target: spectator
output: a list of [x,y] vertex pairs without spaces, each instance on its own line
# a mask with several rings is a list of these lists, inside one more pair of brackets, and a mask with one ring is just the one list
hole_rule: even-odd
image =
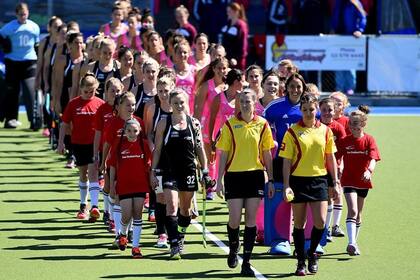
[[228,51],[227,55],[228,59],[236,59],[236,67],[244,71],[246,64],[246,59],[248,52],[248,36],[249,30],[245,13],[243,6],[236,3],[230,3],[227,9],[228,20],[228,24],[221,29],[222,37],[222,43]]
[[28,5],[25,3],[18,3],[15,10],[16,15],[16,19],[3,26],[0,30],[0,38],[5,38],[0,41],[9,42],[9,49],[5,55],[6,77],[7,92],[4,100],[2,103],[4,110],[4,114],[1,118],[5,117],[5,128],[15,128],[21,124],[18,120],[19,94],[22,85],[22,90],[26,108],[28,119],[31,124],[31,129],[39,129],[35,125],[33,115],[33,105],[35,93],[35,81],[37,58],[36,48],[39,43],[40,28],[36,23],[28,19],[29,15]]

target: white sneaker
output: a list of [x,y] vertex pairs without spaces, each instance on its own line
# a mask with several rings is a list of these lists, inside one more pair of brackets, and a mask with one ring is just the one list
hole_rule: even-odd
[[12,120],[7,121],[5,125],[5,128],[17,128],[17,127],[22,125],[23,124],[19,121],[15,119],[10,119]]
[[167,242],[167,238],[168,239],[166,234],[160,234],[156,244],[155,247],[160,248],[167,248],[169,247]]

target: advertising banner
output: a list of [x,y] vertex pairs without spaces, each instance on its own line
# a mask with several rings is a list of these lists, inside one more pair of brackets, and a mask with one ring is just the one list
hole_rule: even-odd
[[289,36],[281,37],[267,36],[266,43],[266,69],[270,69],[283,59],[291,59],[297,65],[300,70],[366,70],[366,37],[357,38],[350,36],[327,36]]

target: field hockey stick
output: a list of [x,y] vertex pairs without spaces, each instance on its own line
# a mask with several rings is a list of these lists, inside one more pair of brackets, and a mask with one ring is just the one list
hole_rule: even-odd
[[204,171],[202,175],[202,182],[203,192],[202,197],[203,201],[202,208],[203,206],[202,217],[202,223],[203,231],[202,229],[203,237],[203,245],[206,249],[206,211],[207,193],[208,189],[212,189],[216,183],[214,179],[213,181],[209,175],[208,176],[208,171]]

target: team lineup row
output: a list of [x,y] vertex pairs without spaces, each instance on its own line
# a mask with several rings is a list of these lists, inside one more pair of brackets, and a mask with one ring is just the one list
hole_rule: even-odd
[[[318,256],[316,249],[329,222],[329,200],[339,200],[343,191],[349,208],[346,221],[349,244],[346,250],[352,255],[361,254],[356,242],[364,202],[371,185],[371,178],[376,162],[381,159],[374,139],[363,131],[367,121],[368,108],[362,107],[345,117],[346,96],[338,92],[318,102],[319,93],[314,85],[308,86],[291,61],[282,61],[278,67],[266,73],[257,65],[249,66],[244,73],[232,66],[222,45],[213,45],[207,54],[208,40],[204,33],[195,38],[195,54],[191,52],[190,42],[175,33],[166,54],[159,33],[151,30],[144,41],[148,42],[147,51],[135,52],[128,47],[120,47],[117,51],[115,41],[100,34],[87,43],[85,55],[83,36],[77,29],[69,32],[58,17],[50,20],[51,35],[41,42],[38,52],[36,87],[51,95],[51,105],[46,109],[47,123],[50,127],[52,141],[57,138],[57,152],[64,153],[66,149],[75,157],[79,172],[80,210],[76,217],[94,222],[100,217],[99,192],[104,193],[103,215],[107,224],[115,226],[116,243],[122,251],[127,247],[129,230],[132,226],[132,254],[134,258],[143,257],[139,246],[142,226],[142,212],[146,196],[155,197],[156,232],[159,237],[157,246],[164,247],[169,242],[171,259],[180,259],[184,249],[185,234],[191,221],[194,193],[202,181],[211,199],[213,191],[226,199],[230,215],[227,227],[229,242],[228,266],[232,268],[238,266],[239,234],[242,208],[245,208],[242,275],[253,276],[250,260],[257,234],[256,215],[262,198],[271,199],[275,194],[274,183],[283,183],[283,198],[292,205],[294,221],[293,239],[298,260],[297,275],[306,275],[306,258],[309,272],[316,273],[318,269]],[[313,222],[310,248],[305,252],[305,229],[307,205],[311,207]],[[98,174],[104,174],[105,184],[101,186]],[[90,195],[90,210],[86,210],[88,191]],[[264,194],[264,184],[268,184],[268,193]]]

